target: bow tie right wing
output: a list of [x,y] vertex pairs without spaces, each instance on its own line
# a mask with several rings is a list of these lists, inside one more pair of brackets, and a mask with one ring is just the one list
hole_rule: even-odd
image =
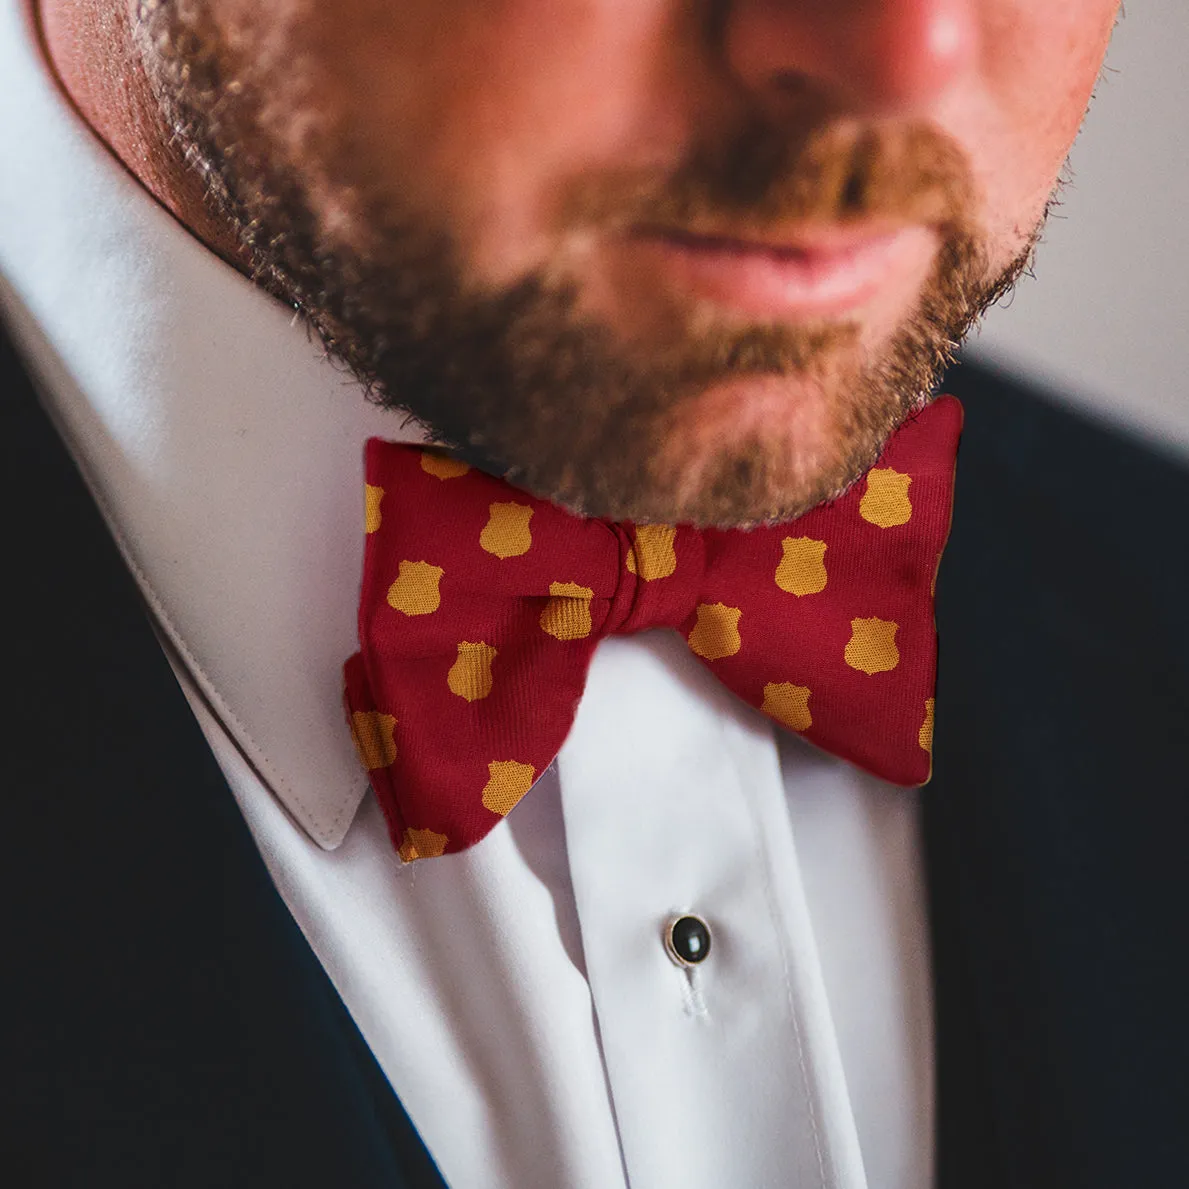
[[604,521],[582,520],[442,454],[372,439],[367,445],[367,536],[359,618],[360,651],[345,666],[347,709],[356,743],[401,854],[406,860],[462,850],[478,841],[513,807],[554,758],[570,729],[591,657],[616,592],[623,542]]

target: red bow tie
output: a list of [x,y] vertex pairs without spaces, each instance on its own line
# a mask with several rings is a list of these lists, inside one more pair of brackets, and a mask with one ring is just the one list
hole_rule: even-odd
[[366,446],[366,549],[359,624],[361,648],[345,665],[346,699],[353,735],[404,860],[463,850],[483,838],[520,799],[557,754],[572,724],[592,654],[601,638],[662,626],[680,630],[693,652],[740,698],[825,749],[897,785],[920,785],[929,778],[936,654],[932,586],[950,523],[954,465],[963,412],[955,398],[942,397],[896,432],[878,464],[846,495],[783,525],[725,531],[581,519],[446,456],[373,439]]

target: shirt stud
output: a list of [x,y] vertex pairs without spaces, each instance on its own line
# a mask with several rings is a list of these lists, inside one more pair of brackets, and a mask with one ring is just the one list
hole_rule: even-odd
[[711,946],[711,935],[709,927],[701,918],[693,915],[684,915],[670,919],[666,927],[664,937],[666,951],[672,960],[680,966],[689,967],[699,964],[708,956]]

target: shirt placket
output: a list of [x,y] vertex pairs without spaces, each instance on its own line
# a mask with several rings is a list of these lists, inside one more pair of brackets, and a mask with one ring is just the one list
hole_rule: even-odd
[[[801,878],[772,726],[722,688],[690,655],[676,633],[658,631],[600,644],[573,729],[557,761],[573,887],[586,964],[628,1179],[633,1189],[747,1189],[752,1186],[863,1189],[867,1182]],[[709,950],[701,961],[681,962],[670,928],[681,917],[695,917],[685,932],[708,933]]]

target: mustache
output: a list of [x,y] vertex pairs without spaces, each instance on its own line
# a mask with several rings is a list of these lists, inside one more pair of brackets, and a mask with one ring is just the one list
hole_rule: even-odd
[[838,120],[814,126],[789,128],[755,116],[726,137],[693,145],[679,165],[669,170],[609,170],[582,176],[571,186],[560,204],[559,227],[616,230],[653,226],[704,234],[721,233],[724,227],[760,232],[796,224],[847,223],[874,219],[931,225],[952,233],[971,229],[976,205],[975,185],[965,154],[947,134],[929,124]]

